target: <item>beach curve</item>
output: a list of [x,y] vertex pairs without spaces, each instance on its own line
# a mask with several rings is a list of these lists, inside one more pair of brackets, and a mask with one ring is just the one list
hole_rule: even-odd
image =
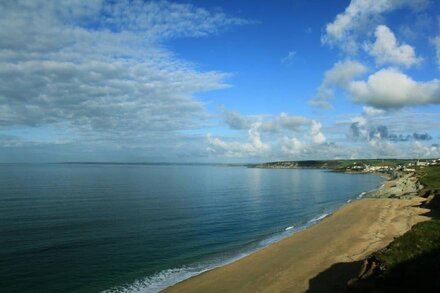
[[386,246],[396,237],[401,235],[410,229],[414,224],[429,219],[422,215],[428,210],[418,207],[422,199],[417,197],[409,199],[384,199],[366,198],[348,203],[326,218],[319,223],[239,260],[235,262],[206,272],[181,282],[164,290],[163,292],[304,292],[308,290],[310,280],[334,264],[360,261],[373,252]]

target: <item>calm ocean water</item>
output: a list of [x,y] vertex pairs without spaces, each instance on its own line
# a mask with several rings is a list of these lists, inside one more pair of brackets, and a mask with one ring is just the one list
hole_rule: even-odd
[[378,176],[333,173],[322,170],[250,169],[243,167],[201,166],[101,165],[0,165],[0,292],[98,292],[107,290],[111,292],[154,292],[200,272],[226,263],[250,253],[316,222],[350,199],[355,199],[361,193],[377,187],[383,182]]

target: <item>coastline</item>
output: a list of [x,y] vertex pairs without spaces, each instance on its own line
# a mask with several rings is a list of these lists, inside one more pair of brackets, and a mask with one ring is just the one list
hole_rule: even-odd
[[[385,181],[383,185],[377,189],[366,193],[364,198],[347,203],[318,223],[236,261],[226,265],[207,271],[167,288],[161,292],[223,292],[227,291],[240,292],[278,292],[282,291],[295,292],[304,292],[309,289],[313,279],[323,271],[336,264],[356,262],[361,260],[373,252],[386,246],[396,237],[408,231],[414,224],[430,219],[421,215],[428,210],[417,207],[424,199],[413,196],[419,187],[411,174],[406,174],[396,179]],[[360,268],[352,268],[349,273],[351,278],[355,276]],[[343,276],[332,276],[337,279]],[[398,200],[393,198],[403,198]]]

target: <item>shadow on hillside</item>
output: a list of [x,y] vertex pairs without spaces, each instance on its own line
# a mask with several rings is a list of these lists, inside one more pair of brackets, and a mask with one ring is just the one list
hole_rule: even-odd
[[[377,262],[372,266],[376,259],[370,256],[367,262],[361,261],[346,263],[338,263],[333,265],[310,280],[308,292],[313,293],[324,292],[322,293],[345,292],[365,293],[373,292],[386,293],[409,292],[440,292],[440,250],[437,246],[432,250],[416,256],[402,263],[391,269],[385,270],[381,269],[382,265]],[[416,206],[431,209],[421,215],[434,219],[440,219],[440,197],[438,193],[434,198]],[[428,236],[427,241],[438,241],[438,237],[430,239]],[[362,266],[364,271],[359,278]]]
[[355,261],[357,262],[343,263],[338,263],[333,265],[326,270],[320,273],[315,277],[309,281],[309,286],[308,293],[337,292],[347,292],[347,282],[352,279],[357,277],[362,265],[363,261]]
[[429,253],[423,254],[401,264],[385,273],[374,274],[364,279],[356,279],[362,265],[362,261],[347,263],[338,263],[325,270],[309,281],[309,286],[308,293],[344,292],[355,293],[368,293],[372,292],[389,293],[411,292],[436,293],[440,292],[440,250],[434,250]]
[[425,216],[430,218],[433,219],[440,219],[440,211],[436,210],[431,210],[422,214],[421,215],[421,216]]

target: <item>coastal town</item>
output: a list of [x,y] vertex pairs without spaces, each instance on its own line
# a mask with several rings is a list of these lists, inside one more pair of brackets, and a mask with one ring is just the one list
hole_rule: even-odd
[[374,165],[370,165],[361,161],[362,162],[355,162],[351,165],[346,167],[345,171],[363,172],[367,173],[371,172],[373,173],[377,172],[382,173],[391,174],[397,171],[408,172],[415,172],[417,167],[422,168],[429,166],[440,166],[440,158],[437,159],[423,160],[417,160],[409,161],[405,163],[400,163],[396,165],[395,164],[391,164],[384,160],[381,164]]
[[335,172],[340,172],[352,174],[375,174],[383,177],[386,179],[382,187],[365,193],[362,197],[379,198],[413,198],[425,193],[427,194],[433,194],[428,186],[430,185],[423,182],[422,178],[428,173],[432,173],[434,170],[439,169],[440,163],[440,158],[434,158],[432,159],[372,159],[354,160],[304,161],[289,161],[271,162],[260,164],[248,165],[248,167],[255,168],[280,169],[300,169],[307,168],[326,169]]
[[403,172],[410,173],[428,166],[440,166],[440,158],[435,158],[431,159],[372,159],[350,160],[323,160],[289,161],[270,162],[258,164],[250,164],[246,167],[255,168],[293,169],[300,168],[307,168],[328,169],[336,171],[351,173],[379,173],[392,176],[398,172]]

